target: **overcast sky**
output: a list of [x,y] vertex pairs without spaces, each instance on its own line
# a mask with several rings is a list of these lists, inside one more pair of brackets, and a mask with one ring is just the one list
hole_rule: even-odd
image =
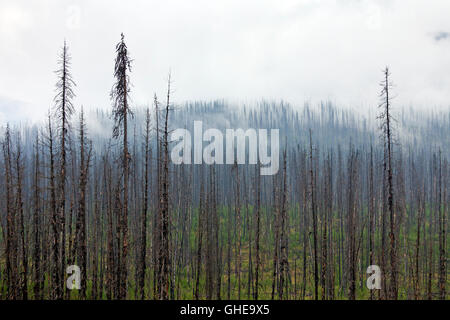
[[113,83],[114,48],[123,31],[134,64],[131,79],[133,84],[132,95],[134,105],[144,105],[152,101],[153,93],[163,95],[168,72],[172,72],[175,91],[172,98],[179,103],[188,100],[224,98],[233,101],[253,101],[263,99],[283,99],[301,106],[304,101],[331,100],[345,107],[367,108],[376,106],[382,67],[390,65],[395,84],[396,104],[449,110],[450,103],[450,0],[373,1],[369,0],[191,0],[125,1],[99,0],[77,1],[45,0],[0,0],[0,121],[23,119],[41,120],[53,103],[56,64],[64,39],[68,42],[72,56],[72,73],[77,84],[75,106],[110,108],[109,93]]

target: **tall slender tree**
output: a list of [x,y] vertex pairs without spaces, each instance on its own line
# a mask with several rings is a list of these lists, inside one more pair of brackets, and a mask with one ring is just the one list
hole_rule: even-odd
[[170,277],[170,257],[169,238],[170,240],[169,231],[170,226],[169,215],[169,136],[169,115],[171,108],[170,93],[171,95],[171,76],[169,72],[166,106],[165,110],[163,138],[162,145],[163,143],[163,157],[161,185],[160,223],[161,241],[159,249],[159,273],[160,281],[159,296],[163,301],[168,299]]
[[129,95],[130,91],[129,74],[131,70],[131,64],[132,60],[129,58],[127,46],[126,46],[123,33],[121,33],[121,40],[116,46],[116,57],[115,61],[114,76],[116,80],[110,94],[113,105],[113,110],[112,114],[114,119],[113,138],[118,138],[122,135],[122,149],[121,164],[122,174],[123,196],[119,219],[121,251],[119,255],[120,259],[119,272],[119,292],[118,299],[125,299],[127,294],[127,267],[128,245],[128,208],[129,186],[129,165],[130,155],[128,149],[128,117],[133,115],[129,105]]
[[14,200],[12,158],[11,131],[9,125],[7,123],[3,145],[4,165],[5,170],[6,200],[6,249],[5,247],[6,260],[7,294],[6,292],[7,299],[17,299],[19,286],[18,280],[17,259],[16,224],[16,220],[14,206]]
[[58,233],[54,239],[60,243],[54,247],[59,249],[54,253],[55,257],[53,262],[55,265],[55,270],[59,275],[59,280],[55,279],[54,288],[54,298],[58,299],[62,299],[64,290],[63,281],[65,269],[65,227],[66,187],[67,157],[67,145],[70,126],[70,118],[74,111],[72,100],[75,95],[73,90],[75,83],[72,78],[70,70],[71,62],[71,57],[68,51],[68,47],[65,41],[58,63],[59,68],[56,72],[57,78],[55,102],[55,115],[58,121],[59,148],[59,171],[57,183],[58,184],[57,207],[57,218],[55,231]]
[[77,223],[76,227],[77,243],[77,255],[81,270],[81,297],[82,299],[86,298],[87,268],[87,241],[86,234],[87,236],[86,221],[86,198],[88,178],[90,158],[92,149],[88,146],[89,142],[86,138],[86,129],[83,110],[81,108],[79,129],[80,151],[80,163],[79,186],[79,197]]
[[41,200],[40,196],[41,190],[41,171],[40,152],[39,147],[40,143],[39,136],[39,131],[36,136],[34,159],[33,192],[33,238],[34,242],[33,253],[33,283],[33,290],[34,298],[39,300],[42,298],[41,293],[43,271],[41,267],[41,232],[40,228],[41,224]]
[[314,299],[318,301],[318,286],[319,278],[318,263],[317,234],[317,218],[315,196],[316,198],[315,191],[316,193],[315,187],[316,181],[314,171],[313,155],[312,136],[311,128],[309,131],[310,145],[310,182],[311,204],[311,208],[313,223],[313,230],[314,254],[313,252],[314,258]]
[[384,166],[386,167],[387,172],[387,201],[389,216],[389,221],[390,229],[389,233],[390,245],[390,278],[389,295],[390,299],[396,300],[398,296],[397,269],[396,236],[396,216],[394,210],[394,196],[393,173],[393,120],[391,108],[391,103],[392,97],[389,90],[394,86],[390,80],[390,74],[388,66],[383,71],[383,81],[379,84],[382,88],[380,96],[381,100],[379,107],[381,110],[379,117],[381,120],[381,125],[385,146]]
[[149,108],[147,106],[146,114],[144,151],[145,155],[144,171],[143,206],[141,221],[141,246],[139,272],[139,282],[140,298],[143,299],[145,298],[145,291],[144,293],[145,285],[146,257],[147,235],[147,219],[148,203],[149,181],[150,143],[150,121],[151,121]]

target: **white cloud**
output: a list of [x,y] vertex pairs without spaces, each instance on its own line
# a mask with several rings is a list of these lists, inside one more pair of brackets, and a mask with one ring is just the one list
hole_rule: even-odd
[[[123,30],[133,59],[133,100],[137,105],[152,102],[153,92],[157,92],[162,98],[168,71],[172,69],[175,90],[174,99],[179,102],[186,100],[224,98],[236,100],[268,98],[282,99],[301,104],[306,100],[330,99],[347,106],[374,105],[377,99],[380,71],[387,63],[391,67],[393,79],[396,84],[397,104],[424,106],[436,105],[446,109],[450,104],[450,41],[435,41],[436,34],[450,31],[450,2],[445,0],[378,1],[364,0],[331,1],[319,0],[295,0],[279,1],[259,0],[187,1],[183,0],[149,1],[100,0],[79,2],[55,0],[32,2],[21,0],[3,0],[0,4],[0,33],[2,40],[0,52],[0,95],[9,99],[24,101],[29,107],[24,117],[42,118],[53,103],[56,61],[64,38],[68,41],[73,58],[73,74],[76,81],[77,106],[110,108],[109,91],[113,82],[112,76],[115,44]],[[0,103],[0,112],[5,107]]]

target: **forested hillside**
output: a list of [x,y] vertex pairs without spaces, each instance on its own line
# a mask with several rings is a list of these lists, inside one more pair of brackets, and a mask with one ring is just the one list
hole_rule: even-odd
[[[131,61],[123,38],[116,47],[117,55],[114,67],[115,82],[111,94],[112,107],[86,111],[72,103],[76,88],[70,74],[70,55],[65,44],[58,65],[55,105],[43,123],[25,126],[19,123],[2,124],[0,170],[0,299],[393,299],[447,299],[448,221],[450,170],[450,112],[415,111],[396,105],[389,95],[388,69],[379,77],[385,81],[381,88],[380,106],[375,105],[366,113],[356,113],[331,104],[293,106],[286,102],[261,101],[250,105],[235,105],[224,101],[175,103],[170,77],[166,97],[155,97],[152,106],[133,106],[130,82]],[[170,157],[172,131],[177,128],[192,129],[194,120],[202,120],[205,128],[231,128],[280,129],[280,165],[277,175],[261,176],[259,164],[210,165],[172,164]],[[367,267],[378,264],[382,272],[381,289],[370,290],[366,287]],[[66,267],[77,264],[81,271],[81,289],[68,290]]]

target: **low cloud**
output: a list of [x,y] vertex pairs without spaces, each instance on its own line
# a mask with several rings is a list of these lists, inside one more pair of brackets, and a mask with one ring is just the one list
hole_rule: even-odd
[[435,41],[448,40],[446,39],[450,40],[450,32],[447,32],[441,31],[436,33],[435,32],[434,37]]
[[57,61],[65,38],[72,54],[72,74],[76,83],[74,104],[78,110],[82,104],[87,109],[112,109],[109,94],[114,81],[113,76],[115,45],[124,32],[134,68],[131,75],[133,107],[151,104],[154,92],[161,98],[165,96],[167,73],[171,69],[174,81],[173,101],[180,104],[185,101],[225,99],[229,101],[282,100],[301,106],[306,101],[313,105],[322,100],[330,100],[339,105],[355,110],[372,108],[378,104],[379,83],[382,68],[389,64],[395,84],[396,105],[412,105],[416,108],[436,106],[447,109],[450,101],[450,56],[445,45],[450,38],[449,0],[411,0],[406,4],[398,0],[349,0],[345,1],[317,0],[235,0],[219,1],[197,0],[190,2],[183,0],[135,0],[131,6],[124,0],[79,1],[75,5],[73,0],[47,0],[44,5],[26,0],[0,0],[0,38],[2,42],[0,53],[0,95],[15,101],[23,101],[20,108],[11,107],[14,103],[0,103],[0,111],[7,120],[13,117],[44,119],[48,110],[54,103]]

